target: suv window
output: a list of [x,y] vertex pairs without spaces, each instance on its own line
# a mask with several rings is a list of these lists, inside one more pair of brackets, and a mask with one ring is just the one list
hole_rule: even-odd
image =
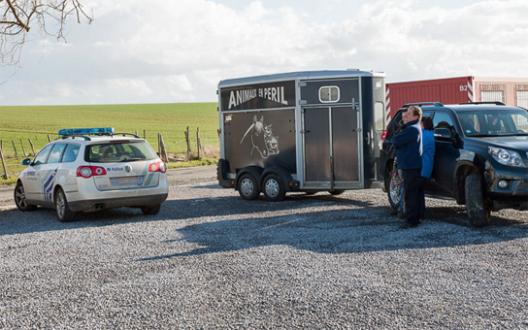
[[64,150],[66,146],[66,144],[62,143],[58,143],[54,144],[53,148],[50,153],[47,162],[49,164],[54,164],[59,163]]
[[75,162],[79,153],[80,145],[74,144],[68,144],[62,160],[63,163],[68,163]]
[[496,110],[482,109],[484,110],[472,111],[461,111],[457,113],[464,132],[467,136],[494,136],[517,135],[524,135],[528,134],[528,113],[524,110],[518,109],[508,110],[510,109],[500,110]]
[[433,122],[434,128],[453,128],[454,126],[454,122],[451,116],[446,112],[441,111],[443,112],[436,112],[433,118]]
[[50,144],[46,146],[37,154],[32,164],[34,165],[38,165],[45,164],[47,160],[49,154],[53,146],[54,145]]

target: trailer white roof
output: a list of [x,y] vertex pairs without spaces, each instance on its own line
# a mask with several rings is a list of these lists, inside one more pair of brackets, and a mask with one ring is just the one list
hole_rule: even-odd
[[352,70],[333,70],[311,71],[307,71],[284,73],[265,75],[240,78],[222,80],[219,84],[218,88],[241,85],[255,84],[279,81],[300,80],[325,79],[340,78],[369,77],[385,77],[384,73],[369,71],[363,71],[354,69]]

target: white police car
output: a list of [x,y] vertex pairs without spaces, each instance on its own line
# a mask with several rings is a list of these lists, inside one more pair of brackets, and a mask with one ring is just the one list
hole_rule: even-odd
[[19,176],[14,193],[15,204],[22,211],[31,211],[39,206],[55,208],[59,220],[64,222],[73,220],[75,213],[122,207],[131,207],[140,208],[145,215],[157,214],[168,195],[168,186],[165,165],[146,141],[132,134],[114,134],[113,128],[94,128],[92,129],[67,129],[59,131],[60,139],[46,145],[36,156],[34,160],[25,159],[22,164],[28,166]]

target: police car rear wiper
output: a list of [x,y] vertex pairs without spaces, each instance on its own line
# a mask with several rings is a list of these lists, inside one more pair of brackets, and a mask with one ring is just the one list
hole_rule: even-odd
[[131,159],[126,159],[119,161],[122,162],[127,162],[142,161],[146,159],[141,158],[129,158]]

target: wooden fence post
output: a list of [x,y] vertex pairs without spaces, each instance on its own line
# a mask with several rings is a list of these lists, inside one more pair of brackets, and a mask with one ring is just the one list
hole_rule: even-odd
[[188,125],[185,132],[184,131],[186,142],[187,150],[186,152],[187,160],[191,160],[192,156],[192,152],[190,142],[190,130]]
[[5,160],[3,152],[3,148],[0,148],[0,159],[2,164],[3,170],[4,173],[3,178],[7,180],[8,178],[9,180],[9,175],[7,170],[7,166]]
[[19,158],[15,142],[16,141],[12,140],[12,145],[15,155],[15,159],[19,159]]
[[52,142],[51,141],[51,139],[49,134],[47,135],[48,143]]
[[36,156],[36,155],[33,143],[32,143],[31,139],[28,138],[28,141],[30,145],[32,151],[32,155],[35,156]]
[[26,153],[24,148],[22,139],[19,139],[22,152],[24,158],[25,157],[27,156],[27,153]]
[[201,159],[201,146],[200,131],[199,127],[197,127],[196,131],[196,135],[197,153],[197,158],[200,159]]
[[157,152],[160,157],[161,157],[161,135],[158,131],[157,136]]
[[165,145],[164,140],[162,134],[160,134],[160,143],[161,157],[164,162],[167,163],[169,162],[168,156]]
[[146,140],[146,131],[144,128],[143,133],[143,139]]

